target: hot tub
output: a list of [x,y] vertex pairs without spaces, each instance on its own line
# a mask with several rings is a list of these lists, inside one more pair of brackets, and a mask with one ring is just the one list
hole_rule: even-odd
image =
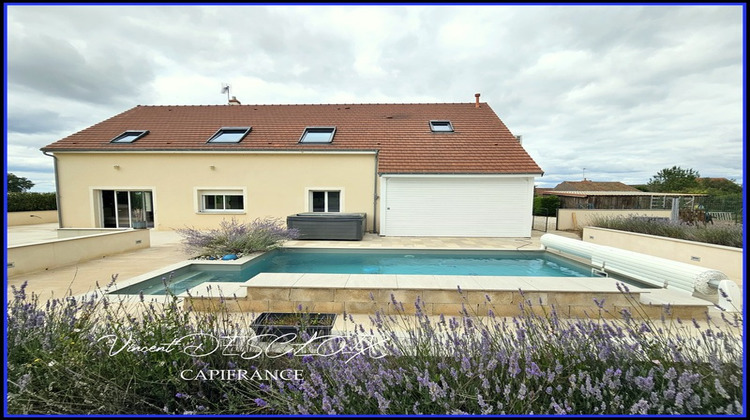
[[300,213],[287,217],[287,225],[289,229],[294,228],[299,230],[301,240],[362,240],[365,232],[366,220],[366,213]]

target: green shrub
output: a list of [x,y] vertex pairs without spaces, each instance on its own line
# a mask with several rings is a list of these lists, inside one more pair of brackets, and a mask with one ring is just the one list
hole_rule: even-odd
[[559,197],[554,195],[546,195],[542,196],[538,196],[534,198],[533,207],[533,214],[537,216],[550,216],[552,217],[556,215],[561,203]]
[[7,203],[9,212],[34,211],[38,211],[57,210],[56,193],[21,192],[8,192],[8,201]]

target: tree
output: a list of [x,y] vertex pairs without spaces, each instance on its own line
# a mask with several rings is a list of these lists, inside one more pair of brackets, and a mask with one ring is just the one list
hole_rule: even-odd
[[661,170],[654,176],[650,179],[647,185],[650,191],[657,192],[688,192],[701,188],[697,180],[700,176],[698,172],[692,169],[683,169],[677,166],[671,168],[666,168]]
[[18,177],[12,173],[8,173],[7,176],[8,180],[7,187],[7,192],[24,192],[30,189],[34,186],[33,182],[24,177]]

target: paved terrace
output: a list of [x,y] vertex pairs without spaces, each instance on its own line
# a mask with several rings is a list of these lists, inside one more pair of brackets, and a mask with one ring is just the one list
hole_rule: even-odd
[[[8,288],[27,282],[27,291],[39,294],[41,298],[60,297],[70,294],[78,295],[96,290],[96,284],[106,285],[114,274],[119,274],[120,284],[128,280],[171,265],[185,262],[190,256],[183,252],[180,242],[181,238],[177,233],[151,230],[151,248],[109,256],[67,267],[13,277],[7,280]],[[540,249],[540,236],[545,232],[533,231],[531,238],[385,238],[369,234],[362,242],[338,241],[292,241],[287,245],[298,247],[323,247],[430,248],[501,249],[505,250],[524,249]],[[57,224],[11,227],[8,232],[8,245],[56,239]],[[349,314],[350,321],[339,315],[332,329],[332,334],[346,334],[357,331],[356,325],[372,326],[369,314]],[[231,312],[218,315],[248,327],[259,312],[249,308],[248,312]],[[690,322],[679,325],[672,323],[668,331],[674,334],[698,335],[703,329],[695,329]],[[416,318],[412,316],[397,317],[392,328],[396,331],[412,330],[415,326]],[[685,298],[694,299],[681,293],[679,297],[668,293],[658,297],[651,293],[651,299],[654,304],[673,303]],[[138,316],[142,313],[143,304],[126,299],[122,307],[129,313]],[[223,284],[227,296],[231,296],[232,288],[241,296],[243,291],[247,298],[247,288],[239,289],[241,284]],[[497,290],[492,295],[494,302],[500,303],[510,290]],[[590,285],[569,285],[580,293]],[[715,308],[710,310],[715,322],[722,324]],[[574,238],[578,236],[568,232],[550,231],[553,233]],[[741,326],[732,330],[735,334],[742,335],[744,330]],[[457,293],[443,293],[439,295],[454,299]],[[470,296],[484,303],[484,292],[479,296]],[[347,280],[362,280],[361,276],[353,275]],[[705,319],[701,316],[697,322],[705,326]],[[437,322],[438,316],[430,315],[432,322]],[[282,294],[290,289],[274,292]],[[288,305],[288,300],[277,304]],[[333,293],[335,301],[337,294],[336,289]],[[537,289],[541,288],[542,284],[537,284]],[[502,289],[502,284],[494,287]],[[489,318],[480,316],[480,320]],[[514,286],[512,293],[517,291]]]
[[[103,287],[109,283],[113,275],[118,276],[118,284],[122,284],[133,278],[188,260],[191,256],[182,251],[181,238],[176,232],[151,230],[151,248],[113,255],[73,265],[40,272],[20,275],[8,279],[8,291],[26,282],[28,293],[36,293],[43,299],[88,293],[97,290],[97,284]],[[536,250],[541,248],[540,237],[546,232],[532,231],[532,238],[447,238],[425,237],[385,237],[369,234],[361,241],[290,241],[285,244],[291,247],[336,248],[355,248],[454,249]],[[318,302],[319,309],[334,309],[341,305],[332,302],[348,302],[349,306],[357,304],[341,293],[336,297],[336,289],[351,289],[354,284],[348,284],[350,278],[359,281],[363,279],[356,275],[348,276],[346,280],[329,278],[325,281],[308,273],[307,277],[315,277],[317,284],[305,284],[307,290],[293,290],[303,285],[282,284],[268,290],[255,289],[255,294],[265,291],[269,295],[236,309],[249,312],[293,310],[290,306],[300,299],[291,299],[294,293],[320,294],[320,287],[328,287],[335,297]],[[56,239],[57,224],[36,225],[12,227],[8,228],[8,244],[12,245]],[[667,303],[689,305],[697,303],[711,304],[674,291],[650,289],[641,301],[659,306]],[[543,284],[528,284],[522,279],[516,279],[522,283],[524,290],[543,292],[559,290],[560,282],[550,280]],[[590,292],[604,292],[590,289],[591,285],[571,285],[566,288],[573,287],[579,306],[591,301]],[[506,284],[502,281],[491,289],[507,296],[500,301],[507,301],[510,292],[519,290],[519,284]],[[449,280],[455,284],[455,279],[430,278],[429,285],[415,285],[404,290],[419,289],[432,289]],[[456,293],[451,293],[451,298],[443,302],[449,306],[437,304],[432,306],[437,311],[450,308],[453,313],[460,302],[454,302]],[[243,283],[220,285],[232,291],[224,296],[235,294],[247,296]],[[475,304],[484,299],[487,288],[482,286],[479,298],[474,298]],[[559,231],[549,232],[577,239],[574,233]],[[435,292],[445,297],[447,289],[455,290],[454,286]],[[517,309],[517,299],[509,298],[514,302],[503,302]],[[611,284],[604,287],[611,293],[616,293]],[[569,315],[580,315],[580,312],[571,310]],[[326,281],[339,282],[335,285],[326,285]],[[193,296],[206,295],[195,290]],[[256,284],[269,289],[269,284]],[[562,303],[551,297],[550,302]],[[267,280],[260,275],[257,281]],[[406,293],[403,297],[411,296],[415,293]]]

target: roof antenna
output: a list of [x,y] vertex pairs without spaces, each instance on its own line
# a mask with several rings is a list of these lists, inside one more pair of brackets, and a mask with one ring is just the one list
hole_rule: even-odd
[[585,171],[586,169],[584,166],[583,171],[583,181],[586,181],[585,175]]
[[221,93],[223,94],[226,93],[227,95],[227,100],[229,104],[230,96],[230,85],[226,83],[222,83]]

